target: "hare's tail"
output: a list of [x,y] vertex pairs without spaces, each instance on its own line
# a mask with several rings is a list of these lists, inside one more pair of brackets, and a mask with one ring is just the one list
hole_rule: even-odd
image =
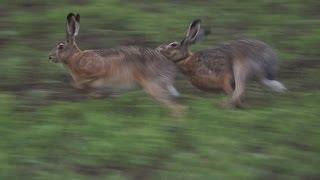
[[265,79],[261,80],[261,83],[266,86],[277,92],[282,93],[286,91],[287,89],[281,82],[274,80]]

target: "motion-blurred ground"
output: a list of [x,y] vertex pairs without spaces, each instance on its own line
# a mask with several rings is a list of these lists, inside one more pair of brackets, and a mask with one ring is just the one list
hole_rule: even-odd
[[[144,1],[132,0],[114,1],[90,0],[44,1],[40,0],[22,1],[1,0],[0,7],[0,161],[0,179],[167,179],[316,179],[320,179],[320,112],[320,83],[319,79],[320,57],[320,1],[314,0],[303,1],[299,0],[240,1],[234,0],[174,1],[164,0]],[[177,123],[170,118],[167,111],[141,91],[135,91],[104,99],[89,99],[74,90],[68,85],[69,77],[66,71],[60,66],[49,62],[47,56],[49,50],[65,37],[65,16],[70,11],[79,12],[82,17],[78,43],[81,49],[113,47],[120,45],[136,44],[153,47],[165,42],[182,39],[189,22],[196,18],[203,18],[203,24],[211,29],[211,35],[193,48],[194,50],[206,48],[233,39],[243,37],[257,38],[268,43],[278,51],[281,61],[279,78],[290,90],[286,95],[275,94],[254,84],[250,85],[247,95],[247,108],[243,110],[226,110],[218,106],[220,102],[226,100],[225,95],[203,93],[190,86],[183,76],[179,77],[177,86],[182,95],[178,102],[189,107],[183,122]]]

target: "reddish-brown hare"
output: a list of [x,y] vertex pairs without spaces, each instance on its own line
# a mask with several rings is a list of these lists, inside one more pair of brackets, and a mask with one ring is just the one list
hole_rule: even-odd
[[175,68],[174,64],[163,56],[158,50],[131,46],[122,47],[115,49],[79,50],[75,39],[78,34],[80,26],[80,15],[78,14],[69,13],[67,16],[66,33],[66,40],[58,44],[50,53],[49,58],[53,62],[63,64],[72,76],[73,81],[72,85],[76,88],[81,89],[88,88],[92,89],[108,87],[123,87],[127,88],[136,85],[140,86],[149,94],[157,100],[169,107],[176,113],[182,108],[173,101],[171,95],[175,96],[179,95],[173,85],[175,73]]
[[196,42],[204,36],[205,32],[200,27],[201,20],[195,20],[190,24],[185,37],[181,42],[173,42],[169,44],[162,45],[158,47],[161,53],[174,62],[184,74],[188,76],[193,85],[202,90],[207,91],[222,90],[228,94],[232,95],[231,101],[231,105],[236,106],[241,106],[242,97],[244,93],[247,80],[252,78],[275,91],[279,92],[283,92],[287,89],[280,82],[275,80],[278,60],[276,54],[271,47],[261,41],[248,39],[236,40],[218,47],[200,51],[193,53],[189,50],[190,45]]

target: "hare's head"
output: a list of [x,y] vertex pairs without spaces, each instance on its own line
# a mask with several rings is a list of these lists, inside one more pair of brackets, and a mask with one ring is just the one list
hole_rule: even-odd
[[162,45],[158,47],[158,50],[165,56],[169,59],[175,62],[177,62],[186,58],[191,54],[189,50],[190,45],[195,43],[202,38],[205,33],[200,27],[201,20],[197,19],[198,20],[195,20],[190,24],[185,37],[182,41],[178,42],[179,41],[170,42],[172,43]]
[[78,34],[78,33],[80,26],[80,15],[78,14],[69,13],[67,16],[66,31],[66,40],[59,43],[53,48],[49,54],[49,58],[52,62],[56,63],[63,62],[69,58],[71,56],[77,51],[79,50],[76,44],[75,39],[75,38]]

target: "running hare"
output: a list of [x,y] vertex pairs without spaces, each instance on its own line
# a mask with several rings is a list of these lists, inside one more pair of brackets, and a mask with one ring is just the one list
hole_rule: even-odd
[[58,44],[49,54],[49,58],[53,62],[58,63],[62,63],[69,72],[73,80],[72,86],[79,89],[93,89],[107,87],[120,87],[128,88],[135,85],[139,85],[150,95],[176,112],[180,106],[173,102],[170,94],[175,96],[179,95],[173,85],[175,72],[175,67],[173,63],[167,59],[158,51],[154,49],[143,48],[134,46],[128,46],[115,49],[79,50],[75,39],[78,34],[80,26],[80,15],[78,14],[69,13],[67,16],[66,33],[66,40]]
[[246,81],[252,78],[275,91],[282,92],[286,90],[286,89],[280,82],[275,80],[277,65],[277,56],[270,46],[260,41],[246,39],[240,40],[236,40],[218,47],[192,53],[189,48],[190,45],[196,42],[204,36],[205,32],[200,27],[201,20],[195,20],[190,24],[185,37],[181,42],[173,42],[169,44],[162,45],[158,47],[161,53],[176,64],[180,68],[183,73],[189,77],[192,84],[198,88],[205,91],[222,90],[228,94],[232,94],[231,105],[236,106],[240,106],[245,89]]

